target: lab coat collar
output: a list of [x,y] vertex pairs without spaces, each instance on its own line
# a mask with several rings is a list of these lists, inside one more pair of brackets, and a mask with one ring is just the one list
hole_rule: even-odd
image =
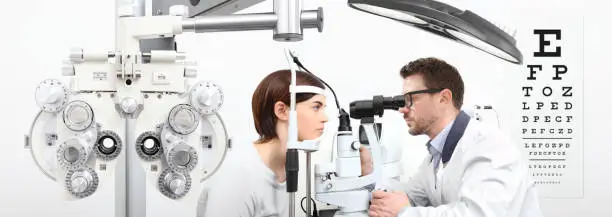
[[444,146],[445,141],[449,133],[450,129],[454,122],[454,118],[453,121],[452,121],[445,126],[441,132],[436,135],[433,139],[428,142],[428,144],[432,146],[435,150],[438,153],[442,153]]
[[446,138],[443,149],[442,154],[442,161],[445,165],[451,158],[455,148],[457,144],[463,135],[465,131],[470,120],[470,116],[465,113],[464,111],[460,111],[453,123],[451,128]]

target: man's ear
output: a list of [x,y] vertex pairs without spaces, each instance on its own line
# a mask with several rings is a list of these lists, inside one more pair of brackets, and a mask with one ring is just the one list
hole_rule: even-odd
[[288,106],[284,103],[280,101],[279,101],[275,103],[274,108],[274,112],[276,116],[279,120],[286,121],[288,121],[289,111],[289,106]]
[[445,89],[441,91],[441,95],[440,100],[441,103],[451,103],[452,105],[452,91],[449,90],[449,89]]

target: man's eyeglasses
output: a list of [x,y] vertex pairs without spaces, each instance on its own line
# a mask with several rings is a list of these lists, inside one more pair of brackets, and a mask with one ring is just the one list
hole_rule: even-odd
[[405,106],[408,106],[406,107],[411,108],[413,104],[413,95],[425,93],[436,93],[440,92],[445,89],[444,88],[441,88],[437,89],[429,89],[413,91],[405,93],[404,96]]

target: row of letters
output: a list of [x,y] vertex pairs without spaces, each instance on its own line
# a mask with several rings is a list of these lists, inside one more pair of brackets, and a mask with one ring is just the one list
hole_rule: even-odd
[[536,149],[549,148],[554,148],[559,149],[564,148],[569,149],[570,147],[570,143],[554,143],[556,142],[550,143],[538,143],[532,142],[534,143],[524,143],[525,146],[523,147],[528,148]]
[[529,169],[562,169],[566,168],[567,165],[565,164],[529,164]]
[[532,176],[535,177],[559,177],[563,176],[563,173],[533,173]]
[[547,151],[549,152],[543,151],[545,152],[540,151],[538,152],[534,151],[530,151],[529,154],[531,156],[565,156],[566,154],[566,152],[564,151]]

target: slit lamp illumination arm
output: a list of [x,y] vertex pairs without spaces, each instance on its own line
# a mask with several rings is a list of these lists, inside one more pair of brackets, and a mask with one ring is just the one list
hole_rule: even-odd
[[[117,0],[116,50],[127,53],[141,52],[139,40],[143,39],[168,38],[186,32],[202,33],[207,32],[249,31],[262,30],[273,30],[273,39],[277,41],[292,42],[303,40],[303,30],[315,28],[321,33],[323,29],[323,10],[320,6],[317,10],[302,10],[301,0],[274,0],[273,12],[265,13],[237,14],[212,13],[201,16],[189,16],[189,8],[185,2],[176,0],[154,0],[152,4],[158,6],[162,3],[172,5],[168,10],[168,14],[157,14],[153,16],[143,16],[144,4],[132,4],[132,1]],[[241,3],[246,1],[232,0],[233,3]],[[205,3],[197,1],[200,5]],[[147,50],[145,45],[142,50]]]
[[[274,39],[278,41],[299,41],[303,39],[302,33],[303,29],[315,28],[322,33],[323,25],[323,10],[320,6],[317,10],[302,10],[302,0],[273,0],[273,12],[263,13],[233,14],[236,12],[261,2],[265,0],[209,0],[205,1],[195,0],[152,0],[151,5],[153,16],[168,15],[175,15],[179,14],[186,18],[181,25],[183,31],[200,33],[207,32],[243,31],[262,30],[274,30]],[[142,16],[144,9],[144,0],[131,0],[126,3],[118,2],[123,5],[123,9],[119,8],[119,14],[122,11],[134,11],[134,16]],[[132,1],[136,4],[130,4]]]

